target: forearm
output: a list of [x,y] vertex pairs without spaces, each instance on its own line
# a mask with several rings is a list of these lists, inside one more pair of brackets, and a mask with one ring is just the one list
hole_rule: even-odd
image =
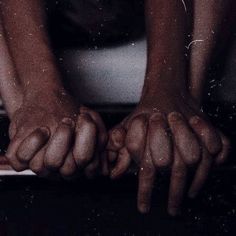
[[22,87],[25,96],[33,96],[38,93],[42,94],[44,93],[49,95],[51,91],[56,90],[61,87],[62,87],[59,74],[54,59],[54,57],[51,51],[46,29],[45,22],[44,2],[41,0],[27,1],[29,0],[3,0],[1,6],[1,10],[5,28],[7,33],[7,37],[11,53],[13,57]]
[[1,18],[0,19],[0,92],[4,105],[5,108],[9,117],[11,118],[14,113],[20,106],[22,102],[22,92],[21,87],[18,80],[12,60],[6,41],[5,37],[5,33],[3,29]]
[[186,6],[181,1],[177,0],[165,1],[167,0],[146,0],[146,19],[148,43],[148,59],[146,76],[143,93],[143,98],[148,94],[150,96],[159,93],[166,93],[167,91],[174,92],[181,92],[186,91],[187,85],[187,74],[186,45],[186,40],[188,29],[188,16],[185,8]]
[[211,0],[206,1],[204,0],[195,0],[194,9],[194,21],[193,28],[192,39],[189,45],[189,49],[191,54],[189,77],[190,77],[190,90],[193,97],[201,103],[204,87],[204,85],[207,78],[207,74],[211,61],[212,57],[216,55],[220,50],[224,49],[227,44],[227,41],[229,38],[232,27],[232,19],[234,23],[235,15],[235,4],[233,0],[217,0],[219,1]]

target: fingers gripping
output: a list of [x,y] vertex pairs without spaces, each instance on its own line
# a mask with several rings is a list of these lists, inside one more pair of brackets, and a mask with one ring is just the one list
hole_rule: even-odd
[[153,159],[153,162],[157,168],[163,168],[170,167],[173,158],[172,157],[172,144],[170,136],[168,130],[167,122],[164,116],[160,113],[155,113],[150,117],[149,124],[149,140],[151,155]]

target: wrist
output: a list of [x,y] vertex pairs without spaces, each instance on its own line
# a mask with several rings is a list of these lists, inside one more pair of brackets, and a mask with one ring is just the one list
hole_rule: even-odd
[[63,99],[64,97],[68,97],[68,95],[64,88],[61,86],[51,86],[53,87],[49,87],[43,88],[41,87],[32,91],[26,90],[23,95],[23,104],[34,104],[46,106],[48,104],[54,103],[59,101]]
[[141,100],[149,99],[152,98],[156,98],[158,99],[168,97],[186,97],[190,96],[189,90],[188,89],[187,82],[186,78],[185,80],[182,79],[183,77],[179,79],[178,77],[174,76],[171,75],[170,77],[166,76],[161,77],[161,76],[156,77],[152,77],[148,76],[146,77],[142,92]]

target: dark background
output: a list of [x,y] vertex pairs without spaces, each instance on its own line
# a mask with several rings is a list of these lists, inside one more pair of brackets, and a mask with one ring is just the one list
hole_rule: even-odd
[[[136,200],[137,180],[136,176],[129,176],[114,182],[100,177],[93,180],[87,180],[82,177],[74,181],[58,180],[46,180],[35,177],[0,177],[0,235],[18,235],[22,236],[33,235],[57,235],[137,235],[197,235],[201,236],[208,235],[235,235],[236,229],[236,178],[234,154],[235,126],[236,115],[233,104],[208,104],[205,109],[211,117],[214,123],[222,128],[231,138],[233,142],[233,146],[229,161],[226,165],[214,171],[203,191],[196,200],[185,199],[183,209],[182,216],[175,218],[169,217],[166,212],[166,206],[168,190],[168,177],[160,174],[158,178],[154,192],[152,209],[150,214],[143,216],[136,211]],[[127,113],[105,113],[102,114],[106,123],[110,126],[122,119]],[[2,117],[0,122],[1,140],[6,140],[1,149],[5,151],[7,144],[7,133],[8,121],[6,117]]]

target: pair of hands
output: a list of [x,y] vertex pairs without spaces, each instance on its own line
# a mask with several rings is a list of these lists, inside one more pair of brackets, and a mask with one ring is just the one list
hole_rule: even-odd
[[[138,208],[143,214],[150,210],[151,197],[156,175],[160,171],[169,169],[171,172],[169,192],[168,211],[172,216],[178,214],[186,189],[186,184],[189,171],[195,169],[194,177],[188,193],[190,197],[194,197],[202,187],[206,180],[211,169],[214,165],[223,163],[228,155],[229,147],[229,141],[224,135],[210,124],[191,97],[171,96],[143,99],[132,114],[109,132],[108,141],[105,127],[99,115],[85,107],[81,107],[79,111],[68,96],[64,95],[43,103],[37,104],[25,101],[21,107],[13,116],[10,127],[10,137],[11,141],[6,155],[12,167],[18,171],[29,169],[42,176],[47,176],[50,172],[59,173],[65,177],[70,177],[78,173],[78,169],[83,170],[88,177],[92,177],[101,166],[103,174],[109,174],[114,179],[123,176],[133,164],[139,169]],[[104,151],[106,145],[106,153]]]

